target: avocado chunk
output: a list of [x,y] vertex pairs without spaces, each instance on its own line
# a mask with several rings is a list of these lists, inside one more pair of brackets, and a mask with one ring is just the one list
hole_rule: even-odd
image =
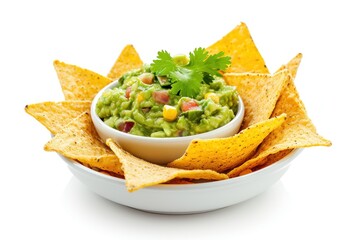
[[192,109],[191,109],[187,111],[182,113],[181,115],[182,115],[188,119],[193,122],[196,122],[200,120],[202,115],[203,113],[204,115],[204,111],[200,108],[194,108]]

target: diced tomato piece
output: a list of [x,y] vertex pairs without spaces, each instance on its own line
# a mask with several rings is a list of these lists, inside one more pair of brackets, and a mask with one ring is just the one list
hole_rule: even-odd
[[153,92],[153,95],[152,95],[154,99],[157,103],[163,104],[167,104],[169,102],[170,98],[168,91],[164,90],[160,90],[162,91],[157,91]]
[[125,94],[125,97],[129,99],[130,97],[131,90],[131,86],[127,87]]
[[128,133],[132,128],[134,126],[134,122],[133,122],[127,121],[129,122],[123,122],[119,124],[118,129],[119,130],[123,132],[124,132]]
[[152,84],[154,79],[154,75],[151,73],[144,73],[140,75],[139,76],[140,79],[143,83],[148,84]]
[[183,101],[181,105],[181,109],[183,113],[184,112],[188,111],[192,109],[198,108],[199,107],[198,103],[194,100],[191,100],[187,101]]

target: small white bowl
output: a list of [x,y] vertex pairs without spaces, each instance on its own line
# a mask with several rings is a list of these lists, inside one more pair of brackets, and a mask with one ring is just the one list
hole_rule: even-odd
[[76,178],[92,191],[107,199],[125,206],[145,211],[168,214],[182,214],[197,213],[215,210],[239,203],[254,197],[265,191],[282,177],[289,167],[291,162],[300,153],[302,149],[296,149],[284,158],[273,164],[262,169],[246,175],[225,180],[204,183],[184,184],[162,184],[142,189],[131,193],[127,191],[125,184],[125,180],[100,173],[84,166],[77,162],[68,159],[60,155],[68,165],[69,168]]
[[105,90],[113,88],[117,86],[119,82],[115,81],[103,88],[94,98],[91,107],[91,117],[96,130],[100,137],[105,142],[107,138],[111,138],[115,141],[125,150],[138,157],[150,162],[157,164],[164,165],[182,156],[186,150],[190,142],[194,139],[206,139],[227,137],[235,135],[238,132],[244,116],[244,106],[241,98],[239,96],[239,102],[238,111],[235,117],[227,124],[217,129],[205,133],[189,136],[181,137],[159,138],[147,137],[134,135],[122,132],[112,128],[105,124],[98,116],[95,111],[98,100]]

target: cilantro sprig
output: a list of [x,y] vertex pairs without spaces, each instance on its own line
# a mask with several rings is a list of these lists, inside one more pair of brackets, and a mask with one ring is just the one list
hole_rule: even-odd
[[180,65],[176,63],[170,53],[164,50],[158,52],[157,58],[150,66],[152,72],[159,76],[165,76],[171,81],[171,93],[186,97],[191,97],[193,98],[199,94],[201,85],[203,83],[210,84],[214,78],[213,76],[221,76],[220,71],[225,71],[231,62],[231,58],[227,56],[224,56],[224,52],[220,52],[211,56],[204,48],[197,48],[189,54],[189,62],[185,65]]

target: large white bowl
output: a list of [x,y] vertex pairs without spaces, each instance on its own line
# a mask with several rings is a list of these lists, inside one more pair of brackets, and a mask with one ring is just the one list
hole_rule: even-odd
[[287,170],[291,161],[302,151],[298,148],[279,161],[267,167],[249,174],[242,176],[225,180],[204,183],[186,184],[181,185],[175,184],[162,184],[155,186],[144,188],[131,193],[127,191],[125,184],[125,180],[103,174],[88,168],[74,161],[69,160],[63,157],[69,168],[76,178],[92,191],[105,198],[122,205],[145,211],[169,214],[182,214],[197,213],[215,210],[236,204],[242,202],[258,195],[266,190],[280,179]]
[[153,163],[163,165],[168,163],[182,156],[189,144],[194,139],[206,139],[227,137],[235,135],[238,132],[244,116],[244,106],[241,98],[239,96],[239,102],[238,111],[234,119],[227,124],[217,129],[204,133],[191,136],[182,137],[158,138],[138,136],[122,132],[108,126],[99,118],[95,111],[98,100],[105,90],[113,88],[119,83],[116,81],[108,85],[97,94],[93,100],[91,107],[91,117],[96,130],[101,138],[104,142],[109,138],[113,139],[115,141],[125,150],[138,157]]

